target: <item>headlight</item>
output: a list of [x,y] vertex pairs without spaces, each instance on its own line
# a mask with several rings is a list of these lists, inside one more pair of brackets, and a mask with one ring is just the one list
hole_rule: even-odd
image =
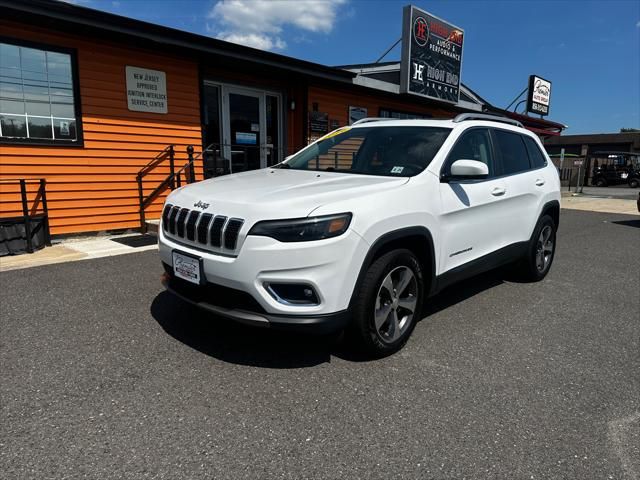
[[350,223],[352,217],[352,213],[342,213],[342,214],[296,219],[279,220],[271,221],[263,221],[259,222],[252,227],[248,235],[265,236],[273,238],[282,242],[297,242],[319,240],[338,236],[344,233],[347,229]]

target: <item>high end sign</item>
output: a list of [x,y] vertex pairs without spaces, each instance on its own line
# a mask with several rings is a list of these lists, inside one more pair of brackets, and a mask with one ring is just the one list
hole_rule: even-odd
[[459,99],[460,81],[464,34],[463,30],[428,13],[411,5],[404,7],[403,14],[403,27],[401,73],[401,92],[413,94],[451,103],[457,103]]
[[529,84],[527,100],[527,112],[536,113],[542,115],[548,115],[549,111],[551,88],[551,82],[535,75],[531,75],[529,78]]
[[168,111],[167,104],[166,76],[166,72],[131,66],[126,66],[126,81],[128,110],[135,111],[167,114]]

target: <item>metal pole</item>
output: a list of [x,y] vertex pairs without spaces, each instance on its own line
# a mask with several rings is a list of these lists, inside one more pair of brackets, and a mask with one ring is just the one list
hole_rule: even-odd
[[170,178],[170,189],[173,190],[175,189],[175,174],[174,153],[174,146],[170,144],[169,149],[170,173],[171,177]]
[[43,208],[45,228],[45,246],[51,246],[51,239],[49,219],[48,212],[48,207],[46,195],[46,179],[40,179],[40,183],[41,199]]
[[27,243],[27,249],[28,253],[33,253],[33,244],[31,234],[31,229],[30,218],[27,201],[26,183],[25,179],[20,179],[21,201],[22,202],[23,218],[25,228],[25,232]]
[[378,63],[390,52],[402,41],[402,37],[396,41],[393,45],[382,54],[382,56],[377,59],[374,63]]
[[187,148],[187,152],[189,161],[189,163],[188,183],[192,183],[195,182],[194,161],[193,152],[194,154],[194,148],[191,144]]
[[142,178],[140,174],[138,174],[137,179],[138,187],[139,203],[139,207],[140,227],[141,233],[145,234],[147,229],[146,228],[146,224],[144,198],[143,191]]

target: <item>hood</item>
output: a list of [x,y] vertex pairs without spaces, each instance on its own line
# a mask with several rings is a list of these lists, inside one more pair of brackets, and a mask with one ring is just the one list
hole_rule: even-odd
[[321,206],[354,198],[358,198],[405,184],[409,179],[329,172],[268,168],[214,178],[185,186],[175,191],[168,198],[166,202],[192,209],[197,201],[209,205],[205,208],[198,209],[214,214],[241,218],[251,221],[266,219],[295,218],[306,217],[314,210]]

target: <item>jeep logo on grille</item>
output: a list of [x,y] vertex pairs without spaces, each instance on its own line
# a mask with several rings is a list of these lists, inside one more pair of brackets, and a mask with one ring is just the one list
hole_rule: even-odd
[[204,210],[208,208],[210,204],[209,203],[205,203],[201,201],[197,201],[199,202],[194,203],[194,207],[203,209]]

